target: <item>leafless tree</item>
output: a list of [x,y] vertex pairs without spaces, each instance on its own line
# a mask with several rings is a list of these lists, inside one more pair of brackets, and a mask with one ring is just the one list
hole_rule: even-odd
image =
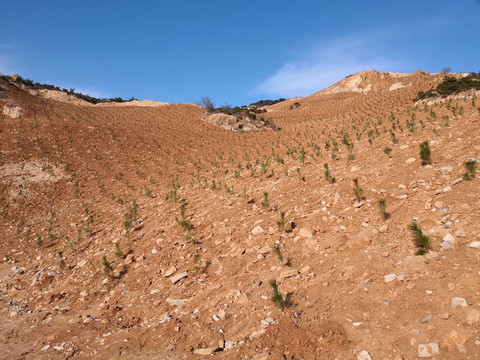
[[451,68],[450,67],[446,67],[442,69],[442,73],[450,73],[451,72]]
[[209,97],[202,97],[201,100],[201,106],[205,107],[208,113],[212,113],[214,111],[215,107],[214,103],[211,101]]

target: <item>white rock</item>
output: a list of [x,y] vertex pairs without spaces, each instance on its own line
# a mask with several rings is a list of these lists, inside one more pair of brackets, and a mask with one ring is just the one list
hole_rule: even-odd
[[392,273],[391,274],[385,275],[384,278],[385,282],[388,283],[389,283],[397,279],[397,275]]
[[168,277],[174,274],[177,270],[178,269],[174,266],[173,266],[164,273],[164,277]]
[[461,178],[456,178],[458,179],[454,180],[452,184],[455,185],[463,181],[465,179]]
[[357,354],[356,359],[359,360],[372,360],[372,358],[370,354],[365,350],[362,350],[361,352]]
[[260,226],[255,227],[252,231],[251,231],[253,235],[257,235],[263,233],[264,231],[264,229]]
[[440,247],[441,247],[446,250],[448,249],[452,249],[454,248],[453,243],[447,241],[443,241],[440,245]]
[[470,249],[471,248],[479,249],[480,247],[480,241],[475,241],[469,244]]
[[465,299],[463,298],[457,297],[453,297],[452,300],[452,306],[453,308],[460,307],[464,308],[467,307],[467,303]]
[[462,229],[458,229],[457,232],[456,230],[454,234],[459,237],[465,237],[466,235],[464,229],[460,228]]
[[173,284],[174,284],[184,278],[187,277],[188,273],[187,272],[183,272],[181,273],[180,273],[171,277],[170,280],[172,283]]
[[431,357],[440,353],[439,343],[429,343],[427,344],[419,344],[418,349],[418,357],[423,358],[427,358]]
[[449,233],[447,233],[443,238],[443,240],[452,244],[455,244],[455,238]]
[[185,305],[188,301],[188,299],[173,299],[167,298],[166,301],[170,306],[181,306]]
[[412,163],[416,161],[418,159],[414,158],[410,158],[405,161],[407,163]]
[[299,235],[303,237],[310,238],[313,236],[311,232],[307,229],[303,228],[299,230]]
[[452,172],[453,170],[453,168],[451,167],[443,167],[438,170],[443,174],[447,174]]
[[452,188],[448,186],[444,188],[443,191],[444,193],[452,191]]
[[280,273],[279,278],[282,279],[296,276],[298,274],[298,270],[294,269],[289,269],[291,270],[285,270]]

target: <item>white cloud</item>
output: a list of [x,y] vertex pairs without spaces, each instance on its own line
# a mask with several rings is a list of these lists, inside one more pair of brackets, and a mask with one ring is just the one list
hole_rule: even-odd
[[362,71],[373,69],[380,71],[400,71],[399,67],[405,68],[391,50],[390,42],[392,34],[377,32],[371,32],[337,39],[323,43],[313,49],[304,52],[299,60],[288,62],[274,74],[261,82],[256,87],[253,93],[277,97],[285,97],[306,96],[323,89],[339,81],[348,75]]

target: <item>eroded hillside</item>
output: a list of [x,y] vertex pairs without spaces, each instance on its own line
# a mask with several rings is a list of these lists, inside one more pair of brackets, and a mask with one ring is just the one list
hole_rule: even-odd
[[[0,199],[2,206],[0,234],[1,324],[2,358],[50,359],[61,358],[193,359],[209,356],[220,358],[292,359],[411,359],[424,354],[436,358],[463,359],[480,357],[480,261],[480,181],[477,174],[465,181],[465,162],[480,157],[480,103],[475,92],[438,102],[413,105],[419,91],[426,91],[442,81],[445,74],[416,73],[399,75],[371,72],[357,74],[319,93],[270,106],[265,116],[283,129],[277,132],[233,133],[202,121],[206,110],[194,105],[167,104],[162,106],[80,106],[35,96],[7,84],[8,99],[0,99],[2,109],[6,103],[21,109],[18,117],[0,113]],[[431,240],[431,249],[419,257],[408,226],[415,221]],[[419,145],[427,140],[431,151],[431,164],[422,165]],[[282,300],[272,301],[271,280],[276,280]],[[380,199],[386,199],[386,220],[377,207]],[[362,190],[354,194],[354,178]]]

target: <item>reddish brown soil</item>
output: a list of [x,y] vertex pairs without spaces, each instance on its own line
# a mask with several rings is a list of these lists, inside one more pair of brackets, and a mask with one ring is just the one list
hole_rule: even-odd
[[[480,178],[455,183],[465,172],[464,161],[480,157],[480,100],[470,95],[432,105],[414,104],[415,95],[441,81],[442,75],[417,74],[400,79],[369,72],[368,78],[374,85],[369,93],[318,93],[298,101],[300,106],[290,110],[291,102],[276,104],[266,115],[282,128],[281,132],[232,133],[203,122],[204,109],[191,105],[172,104],[159,107],[110,107],[78,106],[35,97],[10,85],[7,90],[10,101],[23,108],[23,117],[14,120],[0,113],[0,287],[0,359],[120,358],[133,359],[194,359],[211,349],[215,358],[292,359],[354,359],[364,349],[375,359],[416,359],[419,344],[438,343],[441,349],[437,359],[480,359],[480,250],[468,246],[480,238]],[[425,255],[417,257],[408,226],[415,218],[431,239],[432,249]],[[290,294],[292,303],[282,310],[271,301],[270,279],[277,279],[281,295]],[[419,144],[429,140],[433,164],[421,166]],[[136,201],[138,214],[128,235],[124,229],[125,216]],[[192,226],[190,241],[181,225],[180,203],[184,202],[184,217]],[[366,198],[358,204],[353,191],[353,178],[357,178]],[[389,218],[383,222],[376,203],[385,197]],[[439,247],[447,233],[456,239],[452,250]],[[113,268],[113,278],[105,276],[101,262],[104,255]],[[324,179],[324,163],[328,163],[335,182],[331,183]],[[453,297],[465,298],[467,307],[451,307]],[[390,92],[388,88],[400,80],[411,85]],[[273,250],[278,243],[285,261],[281,262]],[[184,271],[188,275],[174,284],[170,279]],[[279,227],[280,212],[285,212],[286,227]],[[396,273],[397,279],[386,284],[384,276]],[[115,257],[115,243],[119,244],[124,256]],[[265,230],[258,235],[251,232],[259,225]],[[261,205],[267,191],[269,204]],[[66,266],[60,268],[60,251]],[[186,299],[180,306],[171,301]],[[174,266],[174,275],[164,276]],[[399,143],[392,142],[392,130]]]

